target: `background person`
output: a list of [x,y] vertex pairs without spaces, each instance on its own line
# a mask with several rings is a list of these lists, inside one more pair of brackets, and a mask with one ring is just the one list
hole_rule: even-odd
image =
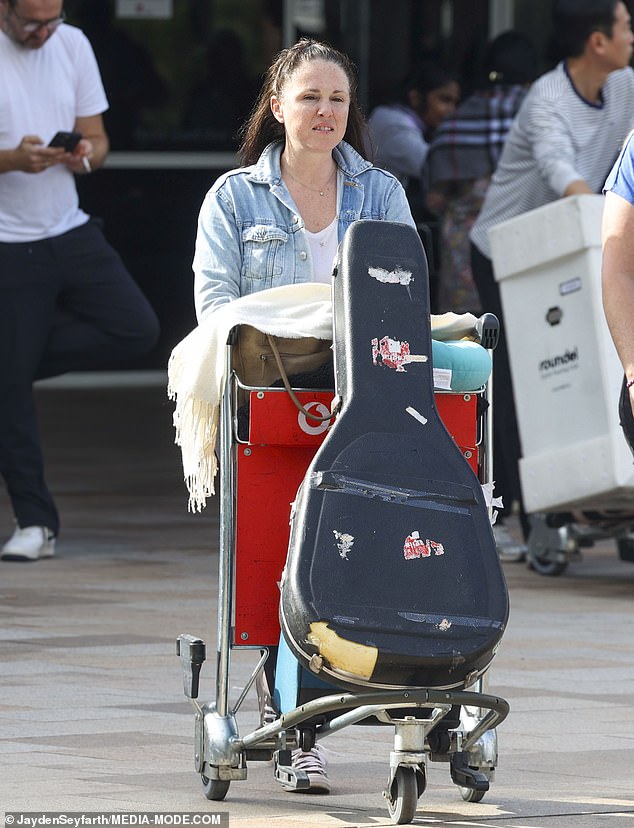
[[[363,157],[365,124],[357,101],[355,68],[344,54],[326,44],[306,39],[279,53],[269,69],[252,114],[242,129],[241,156],[245,166],[220,176],[205,197],[200,212],[193,264],[196,313],[199,321],[208,320],[218,308],[239,297],[273,287],[304,282],[330,282],[337,247],[351,223],[362,218],[414,224],[404,190],[393,175],[375,167]],[[327,793],[330,789],[323,753],[319,745],[309,751],[293,751],[293,765],[309,774],[310,792]],[[275,652],[270,654],[266,667],[266,681],[259,683],[260,710],[263,720],[276,715],[272,707],[270,688],[274,685]]]
[[634,337],[632,333],[632,319],[634,315],[634,144],[633,135],[631,132],[605,184],[605,199],[602,228],[602,279],[603,305],[609,328],[624,370],[624,377],[619,404],[620,421],[630,448],[634,451]]
[[608,172],[634,121],[634,73],[629,66],[634,38],[628,9],[621,0],[556,0],[553,4],[553,33],[563,61],[533,84],[512,126],[479,216],[471,232],[471,265],[482,306],[500,318],[502,329],[495,359],[494,478],[508,510],[514,500],[520,503],[520,519],[524,538],[528,537],[530,525],[522,505],[519,471],[520,443],[499,289],[493,274],[489,229],[499,223],[551,202],[563,196],[600,192]]
[[[52,556],[60,522],[56,506],[46,485],[31,386],[36,379],[141,355],[153,346],[159,331],[155,314],[94,221],[80,209],[73,174],[85,174],[102,164],[109,149],[101,114],[108,106],[91,46],[81,31],[63,23],[62,0],[0,0],[0,97],[4,113],[0,123],[0,387],[0,471],[6,483],[18,527],[0,552],[2,560],[32,560]],[[46,146],[57,130],[78,131],[84,136],[73,152]]]
[[459,105],[455,112],[440,123],[430,146],[425,169],[427,207],[441,216],[440,267],[437,282],[437,312],[471,312],[477,315],[483,311],[471,272],[469,233],[480,212],[488,186],[514,118],[531,82],[537,74],[537,53],[530,39],[519,32],[508,31],[499,35],[488,45],[475,91]]
[[441,122],[455,110],[460,97],[460,88],[456,75],[435,61],[425,61],[410,73],[386,103],[376,106],[372,111],[368,120],[369,140],[366,146],[366,153],[376,165],[394,174],[405,188],[412,213],[424,243],[429,265],[430,303],[432,312],[436,312],[437,275],[436,264],[440,257],[440,249],[437,217],[426,207],[422,177],[430,142]]
[[443,119],[454,112],[460,97],[460,88],[455,74],[435,63],[427,62],[409,74],[390,102],[376,106],[369,116],[368,123],[375,163],[379,166],[392,172],[406,188],[412,179],[419,179],[425,162],[430,142]]

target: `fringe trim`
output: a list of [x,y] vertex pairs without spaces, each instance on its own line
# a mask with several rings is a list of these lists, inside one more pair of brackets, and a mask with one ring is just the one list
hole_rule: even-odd
[[214,482],[218,467],[218,462],[215,452],[218,428],[219,406],[196,398],[190,395],[178,395],[174,389],[173,381],[167,388],[168,399],[175,401],[175,408],[173,416],[173,423],[175,430],[175,444],[181,448],[184,478],[189,493],[188,510],[193,513],[200,512],[206,505],[206,499],[215,493]]

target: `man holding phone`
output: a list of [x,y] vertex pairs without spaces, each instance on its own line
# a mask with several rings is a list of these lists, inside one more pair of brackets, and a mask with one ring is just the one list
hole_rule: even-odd
[[101,114],[109,107],[92,48],[82,31],[65,23],[61,0],[0,0],[0,259],[0,472],[5,480],[17,523],[14,533],[0,551],[0,559],[31,561],[52,556],[59,525],[57,509],[45,482],[32,391],[33,380],[142,355],[153,346],[159,333],[156,315],[93,219],[80,208],[74,175],[87,174],[103,164],[109,148]]

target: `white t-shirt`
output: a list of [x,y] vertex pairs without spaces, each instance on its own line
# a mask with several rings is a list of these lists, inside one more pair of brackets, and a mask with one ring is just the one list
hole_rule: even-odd
[[337,192],[336,196],[337,214],[331,223],[325,228],[315,233],[305,230],[312,258],[313,281],[322,283],[331,284],[333,268],[338,246],[338,226],[343,184],[343,175],[339,169],[337,175]]
[[[25,135],[38,135],[46,145],[58,130],[72,131],[76,117],[87,117],[100,114],[109,107],[92,48],[86,36],[76,28],[63,23],[39,49],[27,49],[16,44],[0,30],[0,149],[14,149]],[[74,175],[63,165],[56,165],[40,173],[9,172],[0,174],[0,242],[27,242],[59,235],[84,223],[89,218],[79,207]]]
[[316,233],[306,232],[311,252],[313,268],[313,281],[330,284],[332,280],[333,266],[338,244],[337,237],[338,219],[337,215],[327,227]]
[[420,178],[429,148],[423,134],[424,124],[414,111],[399,104],[378,106],[371,112],[368,122],[368,128],[372,143],[372,148],[375,154],[374,165],[387,170],[397,177],[403,186],[407,187],[412,179],[416,180]]

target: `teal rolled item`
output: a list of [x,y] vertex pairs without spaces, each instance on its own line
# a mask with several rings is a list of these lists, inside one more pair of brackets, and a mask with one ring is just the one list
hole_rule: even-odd
[[489,351],[477,343],[469,340],[452,341],[446,342],[432,339],[432,363],[434,369],[444,369],[451,370],[450,389],[457,392],[476,391],[485,385],[490,375],[492,367],[492,360]]

